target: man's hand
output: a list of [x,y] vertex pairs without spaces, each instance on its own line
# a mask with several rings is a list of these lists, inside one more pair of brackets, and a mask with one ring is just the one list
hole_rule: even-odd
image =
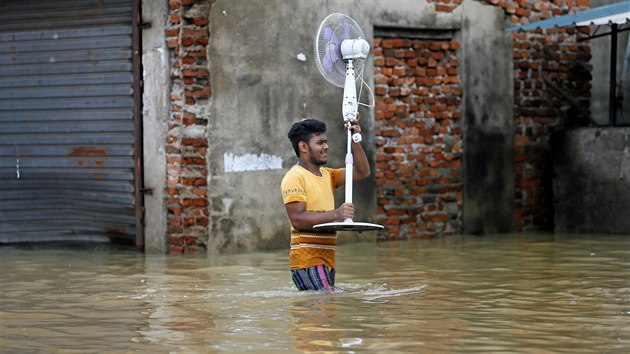
[[335,210],[335,212],[337,216],[337,221],[343,221],[349,218],[351,219],[354,218],[354,205],[351,203],[343,203],[340,207]]
[[359,133],[360,135],[361,131],[361,128],[359,124],[359,119],[360,117],[358,111],[355,117],[355,118],[348,122],[344,124],[344,128],[347,129],[345,130],[350,129],[353,134]]
[[302,202],[292,202],[285,204],[285,207],[290,221],[293,228],[300,230],[312,229],[314,225],[336,221],[345,221],[346,219],[354,217],[354,205],[351,203],[344,203],[339,208],[322,213],[323,212],[310,212],[306,211],[306,203]]

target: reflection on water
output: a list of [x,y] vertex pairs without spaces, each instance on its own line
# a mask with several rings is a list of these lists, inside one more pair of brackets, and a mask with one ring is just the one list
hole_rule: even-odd
[[625,353],[630,351],[630,237],[614,236],[503,235],[494,237],[467,237],[428,241],[375,244],[344,244],[338,250],[337,285],[344,290],[341,294],[299,293],[292,285],[288,269],[288,251],[212,257],[144,256],[129,250],[118,250],[100,245],[69,249],[34,247],[0,246],[0,353],[33,352],[125,352],[272,352],[364,352],[383,353],[454,352],[510,352]]

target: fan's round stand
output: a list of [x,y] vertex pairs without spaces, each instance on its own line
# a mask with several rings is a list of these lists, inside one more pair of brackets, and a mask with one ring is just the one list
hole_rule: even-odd
[[[350,217],[341,222],[333,222],[314,225],[314,230],[322,229],[334,231],[353,231],[360,232],[384,229],[382,225],[360,222],[355,222]],[[350,126],[348,126],[347,139],[347,152],[345,162],[346,169],[345,170],[346,175],[345,180],[345,203],[352,203],[352,190],[353,168],[354,163],[351,148],[351,142],[352,142]]]

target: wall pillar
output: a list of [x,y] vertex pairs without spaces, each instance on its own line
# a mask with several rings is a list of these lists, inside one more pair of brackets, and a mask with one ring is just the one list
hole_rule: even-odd
[[462,52],[461,78],[463,83],[464,141],[464,200],[463,227],[464,233],[473,234],[482,234],[514,231],[514,184],[513,109],[512,40],[510,35],[504,32],[504,13],[500,8],[473,1],[465,1],[459,9],[463,15],[461,32]]

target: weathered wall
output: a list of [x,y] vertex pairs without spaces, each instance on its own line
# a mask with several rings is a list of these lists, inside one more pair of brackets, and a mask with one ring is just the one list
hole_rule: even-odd
[[[433,131],[431,138],[420,143],[414,139],[415,130],[401,131],[403,164],[395,164],[398,169],[387,176],[380,166],[373,166],[374,176],[356,185],[355,202],[359,207],[358,219],[389,224],[381,238],[433,237],[465,231],[461,215],[469,215],[469,230],[477,233],[511,231],[513,227],[514,193],[511,80],[511,37],[503,33],[503,12],[498,8],[471,0],[455,12],[427,3],[410,1],[361,3],[360,7],[348,2],[331,3],[267,2],[256,10],[258,16],[250,16],[240,2],[214,3],[210,18],[212,36],[209,52],[213,91],[208,152],[210,183],[211,225],[208,248],[217,251],[271,247],[282,247],[286,242],[286,215],[277,194],[277,182],[296,160],[286,138],[286,127],[302,117],[322,117],[331,125],[339,115],[340,89],[332,87],[321,78],[311,58],[312,37],[321,19],[331,12],[349,13],[361,24],[368,40],[372,40],[374,27],[383,32],[421,31],[425,33],[450,31],[457,39],[442,56],[445,63],[429,85],[423,78],[416,82],[408,61],[399,66],[396,60],[388,64],[394,76],[402,70],[405,74],[390,78],[398,82],[414,77],[414,84],[402,88],[403,92],[416,89],[443,92],[425,102],[423,108],[410,113],[410,109],[402,109],[394,115],[397,126],[406,119],[420,119],[426,131]],[[364,145],[372,161],[375,146],[382,150],[387,144],[388,152],[375,154],[377,159],[392,159],[395,142],[374,142],[374,133],[380,140],[385,130],[373,125],[373,110],[361,110],[368,132]],[[462,198],[462,112],[467,112],[471,117],[469,165],[466,171],[470,203],[464,208]],[[259,171],[230,171],[224,163],[247,155],[262,164],[282,162],[282,168]],[[375,77],[382,74],[374,63],[378,57],[378,46],[387,41],[375,41],[375,51],[366,68],[365,79],[371,85]],[[342,162],[344,150],[342,131],[331,129],[329,136],[331,142],[339,141],[332,160]],[[467,102],[462,108],[460,82],[463,71],[470,77],[465,83],[470,90]],[[376,210],[375,190],[379,195],[391,193],[393,197],[386,207],[380,201]],[[468,68],[453,66],[447,75],[448,61],[457,60],[458,51]],[[380,192],[391,181],[396,182],[396,191]],[[298,53],[307,54],[306,63],[295,59]],[[401,174],[410,173],[409,181],[401,184]],[[476,21],[480,16],[495,19],[488,22]],[[488,145],[489,136],[500,138]],[[296,13],[308,15],[297,18]],[[265,31],[251,31],[254,27]],[[406,98],[412,100],[415,92]],[[261,190],[261,184],[270,186]]]
[[169,4],[169,11],[165,33],[166,44],[169,49],[169,60],[171,85],[168,89],[170,101],[167,130],[164,146],[166,156],[167,192],[166,206],[167,210],[167,240],[169,253],[192,253],[205,252],[207,243],[209,222],[208,175],[208,128],[211,117],[209,108],[211,104],[212,91],[208,63],[209,25],[210,1],[172,0]]
[[393,30],[382,30],[374,40],[375,48],[374,52],[376,107],[376,144],[377,221],[386,227],[379,239],[392,240],[415,238],[427,238],[460,233],[462,228],[462,151],[461,102],[462,90],[458,74],[460,41],[453,39],[456,29],[432,30],[404,35]]
[[478,2],[465,2],[457,9],[464,15],[461,35],[462,47],[460,72],[464,95],[464,184],[464,201],[463,232],[471,234],[482,234],[514,231],[514,130],[513,125],[514,103],[513,94],[512,37],[503,31],[505,25],[503,12],[501,8]]
[[451,13],[450,21],[402,31],[394,29],[380,29],[375,40],[376,133],[377,137],[377,219],[386,226],[380,239],[430,238],[464,232],[477,234],[514,231],[514,185],[512,37],[504,32],[504,13],[501,8],[480,2],[466,1],[456,7],[436,3],[436,9]]
[[[553,230],[554,215],[552,181],[551,136],[554,132],[576,124],[579,116],[589,116],[591,78],[589,62],[590,58],[590,49],[587,41],[579,42],[578,38],[585,36],[572,27],[513,33],[514,121],[515,184],[515,220],[516,230]],[[505,11],[511,25],[515,25],[566,14],[588,8],[589,0],[542,2],[501,1],[493,1]]]
[[170,84],[168,54],[164,37],[165,23],[168,8],[166,1],[144,1],[142,5],[142,20],[152,25],[142,31],[142,58],[144,70],[143,75],[144,86],[143,97],[143,149],[144,171],[144,184],[146,188],[151,190],[151,194],[145,194],[144,200],[145,208],[144,218],[145,224],[145,252],[150,253],[163,253],[167,251],[166,232],[166,222],[167,218],[166,205],[166,161],[164,145],[167,129],[167,119],[169,112],[169,91]]
[[[208,152],[211,220],[208,249],[215,251],[226,251],[285,247],[288,243],[288,221],[279,193],[279,183],[286,171],[297,161],[286,135],[288,129],[293,122],[306,117],[318,118],[326,121],[329,127],[328,137],[332,152],[330,165],[342,166],[345,152],[345,134],[342,129],[341,108],[342,89],[328,84],[319,74],[313,56],[313,39],[319,23],[330,13],[339,12],[351,15],[362,27],[368,41],[372,42],[374,26],[425,26],[439,22],[432,6],[420,1],[368,2],[340,1],[277,1],[217,1],[213,6],[210,17],[212,37],[209,52],[213,92],[213,101],[210,109],[209,148]],[[370,178],[355,185],[353,201],[358,209],[356,220],[374,222],[375,187],[373,174]],[[374,110],[361,107],[360,111],[364,130],[364,145],[374,172]],[[259,164],[240,167],[252,170],[235,171],[233,166],[225,163],[248,156]],[[373,80],[373,65],[371,56],[365,68],[364,80],[372,86]],[[296,56],[301,53],[306,54],[306,61],[299,61]],[[343,200],[343,193],[337,193],[337,201]],[[362,237],[374,237],[374,233],[364,233]],[[367,100],[364,88],[363,102]]]
[[554,181],[553,186],[555,202],[555,230],[561,232],[602,233],[613,233],[626,234],[630,233],[630,219],[627,214],[630,209],[630,128],[580,128],[559,133],[554,136]]
[[374,42],[375,89],[376,99],[376,144],[377,221],[386,227],[378,237],[382,240],[396,240],[414,238],[429,238],[461,232],[462,208],[462,134],[461,81],[458,73],[461,43],[456,37],[461,28],[461,16],[450,15],[447,22],[432,23],[420,28],[378,28]]
[[[155,162],[156,180],[166,179],[162,200],[148,198],[153,221],[166,213],[167,249],[171,253],[223,252],[286,247],[288,222],[278,190],[281,178],[296,159],[285,134],[290,124],[304,117],[320,118],[328,123],[332,165],[342,165],[346,146],[340,113],[342,89],[330,85],[319,75],[313,57],[313,37],[320,21],[333,11],[349,14],[361,25],[369,42],[384,50],[385,38],[374,40],[374,31],[399,34],[403,42],[410,32],[452,31],[453,36],[440,55],[453,57],[442,66],[449,74],[432,76],[437,92],[448,91],[445,112],[434,103],[412,112],[409,97],[385,106],[384,117],[392,106],[396,119],[433,119],[436,129],[432,147],[418,141],[402,141],[403,152],[415,149],[430,159],[425,163],[439,165],[438,173],[450,174],[453,179],[444,184],[447,198],[436,197],[429,217],[416,219],[419,208],[409,214],[417,225],[385,238],[412,237],[414,232],[433,223],[431,237],[456,232],[498,232],[503,231],[548,229],[553,226],[553,203],[551,186],[550,133],[565,126],[571,108],[557,88],[569,93],[581,105],[589,102],[588,44],[575,43],[579,34],[571,30],[513,34],[511,39],[502,32],[504,26],[567,13],[588,6],[588,1],[541,3],[509,1],[357,1],[169,0],[163,37],[167,47],[170,79],[168,118],[156,118],[151,130],[168,125],[152,139],[163,139],[166,164]],[[371,222],[393,220],[377,202],[377,193],[387,178],[376,162],[383,132],[376,125],[379,110],[361,108],[364,142],[374,174],[354,187],[359,220]],[[364,79],[371,86],[388,61],[383,54],[384,66],[375,64],[375,54],[366,63]],[[397,73],[410,71],[410,61],[399,65],[394,50],[390,68]],[[408,193],[409,185],[392,192],[395,197]],[[421,89],[424,77],[416,87],[400,86],[401,91]],[[156,56],[148,70],[161,69]],[[383,149],[381,158],[395,157]],[[418,180],[410,180],[417,192]],[[401,77],[390,78],[399,84]],[[297,60],[302,53],[307,60]]]

